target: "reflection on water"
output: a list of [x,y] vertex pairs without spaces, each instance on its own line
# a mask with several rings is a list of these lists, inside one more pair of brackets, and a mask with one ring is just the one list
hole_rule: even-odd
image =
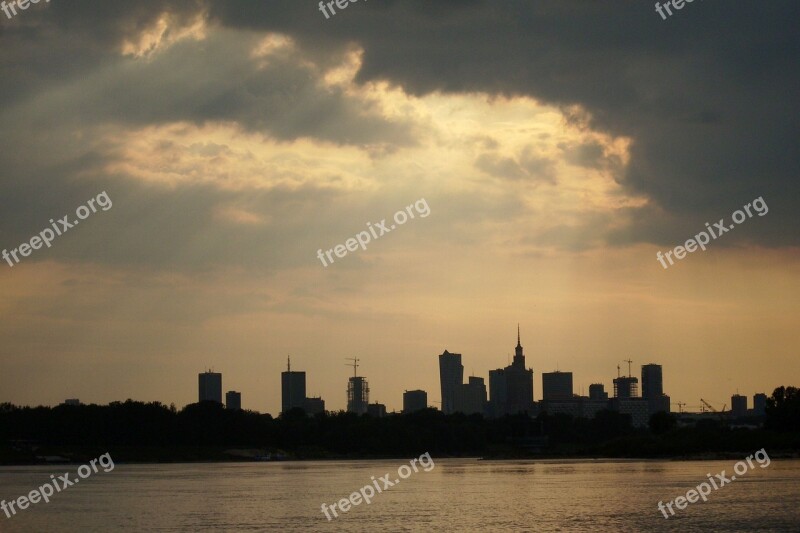
[[[9,519],[0,512],[0,532],[227,531],[665,531],[800,531],[800,460],[775,461],[766,469],[757,468],[709,496],[709,501],[692,504],[667,521],[656,508],[659,501],[670,501],[703,481],[709,472],[731,471],[734,461],[673,462],[667,461],[492,461],[435,459],[435,469],[417,473],[373,499],[328,522],[321,511],[321,504],[345,498],[377,477],[396,472],[404,460],[384,461],[154,465],[118,465],[111,474],[89,478],[83,483],[53,497],[50,503],[39,502]],[[16,499],[70,467],[7,467],[0,468],[0,499]]]

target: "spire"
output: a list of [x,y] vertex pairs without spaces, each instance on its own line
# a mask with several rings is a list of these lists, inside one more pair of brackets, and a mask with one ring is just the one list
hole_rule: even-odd
[[518,325],[518,342],[515,348],[514,364],[516,365],[518,364],[524,367],[524,361],[523,348],[520,341],[520,334],[519,323]]

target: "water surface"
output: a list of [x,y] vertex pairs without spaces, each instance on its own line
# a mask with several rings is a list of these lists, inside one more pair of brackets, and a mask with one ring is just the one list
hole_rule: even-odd
[[[482,461],[470,459],[434,459],[435,467],[426,473],[422,468],[383,493],[377,494],[370,505],[363,503],[329,522],[321,511],[321,504],[338,501],[389,472],[393,482],[402,460],[322,462],[150,465],[118,465],[109,474],[101,471],[52,497],[50,503],[39,502],[9,519],[0,511],[0,532],[79,532],[149,531],[172,532],[225,531],[624,531],[800,531],[800,460],[773,460],[767,468],[756,467],[710,495],[708,502],[693,503],[666,521],[657,508],[658,501],[671,501],[705,480],[708,473],[731,472],[735,461]],[[0,498],[13,499],[50,480],[50,474],[75,473],[77,466],[0,467]]]

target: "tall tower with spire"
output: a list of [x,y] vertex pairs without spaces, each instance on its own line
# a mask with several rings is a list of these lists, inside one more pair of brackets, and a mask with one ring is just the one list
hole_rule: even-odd
[[525,358],[523,352],[523,348],[520,341],[520,329],[518,323],[518,340],[517,344],[515,348],[515,354],[513,362],[513,366],[518,367],[524,369],[525,367]]
[[503,414],[516,414],[520,412],[532,413],[534,408],[533,397],[533,369],[526,368],[523,350],[521,343],[520,328],[518,323],[518,337],[512,364],[502,369],[490,372],[490,391],[493,403],[492,409],[495,416]]

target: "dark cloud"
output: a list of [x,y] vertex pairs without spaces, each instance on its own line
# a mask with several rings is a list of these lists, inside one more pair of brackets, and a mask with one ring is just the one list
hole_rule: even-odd
[[[320,71],[341,61],[344,53],[354,45],[364,49],[359,81],[387,80],[414,94],[479,91],[495,95],[527,95],[563,108],[576,122],[632,140],[630,165],[620,181],[630,191],[650,198],[650,204],[629,214],[638,225],[611,235],[612,242],[685,240],[685,231],[721,217],[760,195],[771,206],[769,215],[730,234],[730,243],[745,239],[773,245],[797,245],[800,204],[799,104],[796,96],[800,85],[800,34],[796,30],[800,6],[788,0],[757,3],[695,2],[664,22],[648,4],[567,0],[524,1],[520,0],[382,0],[356,4],[327,21],[312,2],[244,0],[149,0],[137,1],[109,0],[41,3],[0,28],[0,91],[3,146],[31,143],[0,154],[0,193],[11,208],[2,217],[3,236],[24,237],[42,213],[58,214],[64,204],[78,206],[98,190],[93,183],[75,179],[89,168],[99,168],[109,155],[99,145],[69,137],[89,126],[107,123],[137,126],[178,121],[234,121],[244,128],[286,140],[306,136],[337,142],[383,146],[378,152],[390,154],[394,145],[414,142],[414,125],[385,121],[369,104],[317,83]],[[139,218],[155,236],[164,222],[185,230],[167,237],[179,241],[192,231],[214,232],[206,217],[215,204],[229,199],[201,188],[185,195],[132,191],[133,205],[148,217]],[[121,47],[167,14],[181,27],[203,14],[226,31],[211,30],[207,41],[186,40],[143,62],[120,56]],[[296,39],[300,47],[293,55],[275,57],[268,69],[258,70],[248,51],[266,31],[279,31]],[[514,177],[547,172],[548,162],[531,157],[505,160],[494,155],[478,155],[478,164],[486,171]],[[583,147],[567,157],[581,165],[599,164],[597,148]],[[124,234],[149,253],[149,232]],[[46,150],[48,163],[31,164]],[[107,256],[123,253],[112,245]],[[581,118],[577,105],[589,114]],[[132,207],[125,220],[134,220]]]
[[[311,46],[326,47],[356,41],[366,50],[359,80],[387,79],[414,93],[483,91],[491,94],[528,95],[559,106],[581,105],[591,114],[591,127],[633,139],[632,160],[622,183],[633,192],[649,196],[658,209],[646,208],[642,215],[661,216],[655,223],[670,224],[674,215],[697,222],[728,211],[761,195],[776,206],[758,230],[764,244],[790,245],[799,243],[796,228],[800,217],[800,152],[797,139],[800,132],[800,105],[796,96],[800,87],[800,35],[796,28],[800,6],[790,0],[733,3],[709,1],[692,3],[665,22],[648,3],[590,2],[575,0],[525,1],[510,0],[472,1],[388,0],[357,5],[327,21],[310,5],[233,1],[215,3],[211,14],[227,25],[252,28],[282,28]],[[663,240],[663,233],[634,232],[629,235],[634,240]]]

